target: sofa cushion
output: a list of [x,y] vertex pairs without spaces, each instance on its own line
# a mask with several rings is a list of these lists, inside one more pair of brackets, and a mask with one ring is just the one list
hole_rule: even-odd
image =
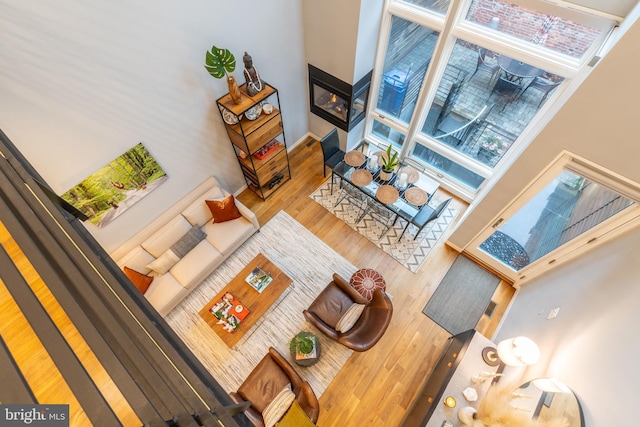
[[295,395],[291,389],[291,385],[287,384],[266,407],[262,413],[265,427],[273,427],[285,414],[291,405],[295,398]]
[[163,276],[156,277],[144,296],[151,304],[159,312],[161,316],[166,316],[172,308],[176,305],[190,292],[185,288],[170,274],[164,274]]
[[152,274],[156,276],[162,275],[169,271],[180,259],[171,249],[169,249],[155,260],[147,265],[146,267],[152,270]]
[[353,327],[360,317],[365,307],[364,304],[353,303],[342,316],[337,323],[335,327],[336,330],[344,333],[348,331]]
[[190,251],[200,242],[206,237],[206,234],[201,230],[199,226],[193,226],[180,240],[171,246],[170,250],[179,258],[183,258]]
[[124,268],[124,272],[130,280],[143,295],[147,290],[153,281],[155,277],[148,276],[126,266]]
[[205,202],[205,200],[223,199],[226,195],[221,188],[215,187],[210,189],[195,201],[182,211],[182,215],[193,225],[203,226],[213,218],[211,211]]
[[149,253],[140,246],[137,246],[129,252],[123,257],[117,261],[118,266],[123,269],[126,266],[139,272],[143,274],[147,274],[151,271],[146,266],[156,259]]
[[256,231],[252,223],[243,217],[231,221],[221,222],[210,222],[205,225],[203,230],[207,235],[206,240],[210,242],[218,251],[227,256],[236,249]]
[[182,286],[189,289],[198,284],[208,276],[212,270],[223,262],[224,258],[208,241],[204,240],[199,243],[186,255],[170,269],[170,272]]
[[242,216],[235,204],[234,195],[230,195],[221,200],[204,200],[211,211],[213,218],[213,222],[219,223],[236,219]]
[[192,227],[191,223],[188,221],[181,215],[177,215],[145,241],[141,243],[142,247],[155,257],[158,258],[167,251],[170,247],[181,239]]

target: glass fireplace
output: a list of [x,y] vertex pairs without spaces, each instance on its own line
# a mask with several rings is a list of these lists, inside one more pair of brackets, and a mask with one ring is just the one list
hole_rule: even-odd
[[353,85],[345,82],[309,64],[308,66],[309,74],[310,108],[311,112],[348,132],[364,118],[367,105],[372,72],[371,71]]

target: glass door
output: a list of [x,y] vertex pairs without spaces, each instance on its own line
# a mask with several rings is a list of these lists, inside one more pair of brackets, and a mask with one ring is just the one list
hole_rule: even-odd
[[631,192],[625,191],[623,186],[616,186],[615,182],[603,175],[600,180],[597,172],[570,163],[559,167],[553,167],[530,187],[501,217],[472,244],[471,254],[516,282],[532,277],[531,272],[541,272],[567,255],[572,255],[609,233],[639,214]]

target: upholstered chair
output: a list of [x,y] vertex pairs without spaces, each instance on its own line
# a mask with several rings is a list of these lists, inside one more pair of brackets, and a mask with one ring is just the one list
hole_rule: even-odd
[[[383,336],[390,322],[394,310],[390,299],[386,293],[380,289],[375,290],[371,301],[361,295],[343,278],[337,274],[333,274],[333,280],[317,297],[304,314],[313,325],[328,337],[355,351],[366,351],[375,345]],[[346,313],[352,309],[354,305],[363,305],[361,313],[353,325],[345,331],[341,325],[345,319]]]
[[271,347],[268,353],[256,366],[240,386],[237,392],[228,393],[236,403],[250,402],[251,404],[244,412],[248,419],[256,426],[264,426],[263,412],[285,386],[289,383],[299,405],[313,423],[317,421],[319,413],[319,403],[308,382],[304,381],[284,357],[278,351]]

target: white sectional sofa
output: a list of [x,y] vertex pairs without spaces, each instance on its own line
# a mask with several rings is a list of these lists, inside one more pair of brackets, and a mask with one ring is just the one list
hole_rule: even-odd
[[137,234],[124,245],[116,250],[111,255],[120,268],[128,267],[143,274],[152,273],[147,265],[160,257],[186,234],[196,224],[207,236],[201,241],[165,273],[156,276],[144,295],[155,309],[164,317],[243,243],[259,229],[258,219],[253,212],[236,199],[235,204],[243,217],[219,223],[213,222],[211,213],[204,200],[219,200],[230,194],[222,188],[214,177],[210,177],[172,207]]

